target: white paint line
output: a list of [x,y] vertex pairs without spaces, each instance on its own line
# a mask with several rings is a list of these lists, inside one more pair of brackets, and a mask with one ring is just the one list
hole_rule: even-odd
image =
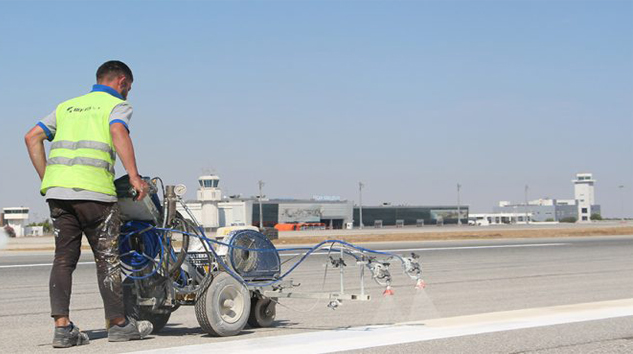
[[[485,249],[506,248],[512,248],[535,247],[543,247],[558,246],[569,245],[569,243],[543,243],[539,244],[518,244],[500,245],[478,246],[445,247],[425,248],[392,249],[390,250],[376,250],[382,252],[399,252],[422,251],[432,251],[455,250]],[[280,256],[295,256],[302,255],[305,253],[280,253]],[[314,252],[313,255],[324,255],[328,254],[328,252]]]
[[[50,267],[54,264],[50,263],[40,263],[36,264],[27,264],[7,265],[0,265],[0,269],[20,268],[41,267]],[[94,260],[89,262],[78,262],[77,265],[93,265],[95,264]]]
[[473,246],[451,247],[446,247],[428,248],[391,250],[391,252],[410,251],[426,251],[449,250],[474,249],[483,249],[506,248],[510,248],[533,247],[539,247],[560,246],[567,245],[570,243],[543,243],[539,244],[520,244],[500,245],[478,246]]
[[[0,269],[5,268],[17,268],[36,267],[51,266],[54,264],[50,263],[40,263],[38,264],[28,264],[8,265],[0,265]],[[96,262],[93,261],[89,262],[80,262],[76,263],[79,265],[92,264],[96,264],[94,263]]]
[[503,312],[412,322],[387,326],[372,326],[326,331],[311,332],[287,335],[263,337],[159,349],[136,352],[145,354],[190,353],[210,353],[214,352],[237,353],[262,353],[293,354],[326,353],[377,347],[488,333],[556,325],[629,316],[633,316],[633,299],[620,300]]
[[[510,248],[531,247],[543,247],[567,245],[570,243],[543,243],[539,244],[519,244],[501,245],[479,246],[448,247],[426,248],[413,248],[403,249],[381,250],[377,250],[380,252],[400,252],[423,251],[459,250],[478,249]],[[52,263],[40,263],[36,264],[29,264],[7,265],[0,265],[0,269],[7,268],[18,268],[35,267],[52,266]],[[280,253],[281,257],[299,256],[305,253]],[[329,252],[315,252],[311,255],[325,255]],[[78,265],[95,264],[93,260],[92,262],[79,262]]]

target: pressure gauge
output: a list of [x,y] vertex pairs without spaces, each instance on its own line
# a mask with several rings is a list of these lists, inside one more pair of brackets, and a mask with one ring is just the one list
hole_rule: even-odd
[[182,184],[179,184],[174,187],[174,193],[178,196],[182,197],[186,192],[187,190],[186,186]]

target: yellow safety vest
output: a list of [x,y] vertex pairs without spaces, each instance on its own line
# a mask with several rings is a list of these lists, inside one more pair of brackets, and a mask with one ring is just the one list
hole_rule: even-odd
[[112,195],[116,195],[114,184],[114,166],[116,158],[115,150],[110,132],[109,117],[114,107],[124,101],[105,92],[96,91],[61,103],[56,109],[56,130],[55,137],[52,143],[41,188],[42,195],[51,187],[77,188]]

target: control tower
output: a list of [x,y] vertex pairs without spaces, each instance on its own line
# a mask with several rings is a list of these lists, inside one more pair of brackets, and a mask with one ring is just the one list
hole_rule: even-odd
[[592,214],[591,207],[595,204],[594,187],[595,181],[593,178],[591,173],[578,173],[575,180],[571,180],[574,184],[574,194],[578,209],[578,222],[589,222]]
[[220,179],[217,175],[205,175],[199,177],[199,188],[197,191],[197,200],[201,205],[201,220],[199,220],[204,226],[207,230],[219,228],[218,203],[221,201],[222,195],[221,191],[218,187]]

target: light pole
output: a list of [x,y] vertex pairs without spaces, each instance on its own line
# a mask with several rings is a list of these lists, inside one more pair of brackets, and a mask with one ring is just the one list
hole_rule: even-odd
[[261,180],[258,181],[259,191],[259,225],[260,229],[263,229],[263,210],[262,203],[263,191],[263,187],[265,183]]
[[359,228],[362,229],[363,229],[363,225],[362,206],[362,189],[364,188],[364,184],[361,182],[359,182]]
[[462,225],[461,218],[461,213],[460,196],[460,192],[461,186],[458,182],[457,185],[457,222],[458,226],[460,226]]
[[624,185],[619,185],[621,201],[621,223],[624,223]]
[[528,215],[528,190],[529,188],[527,184],[525,186],[525,220],[526,224],[530,223],[528,221],[529,216]]

